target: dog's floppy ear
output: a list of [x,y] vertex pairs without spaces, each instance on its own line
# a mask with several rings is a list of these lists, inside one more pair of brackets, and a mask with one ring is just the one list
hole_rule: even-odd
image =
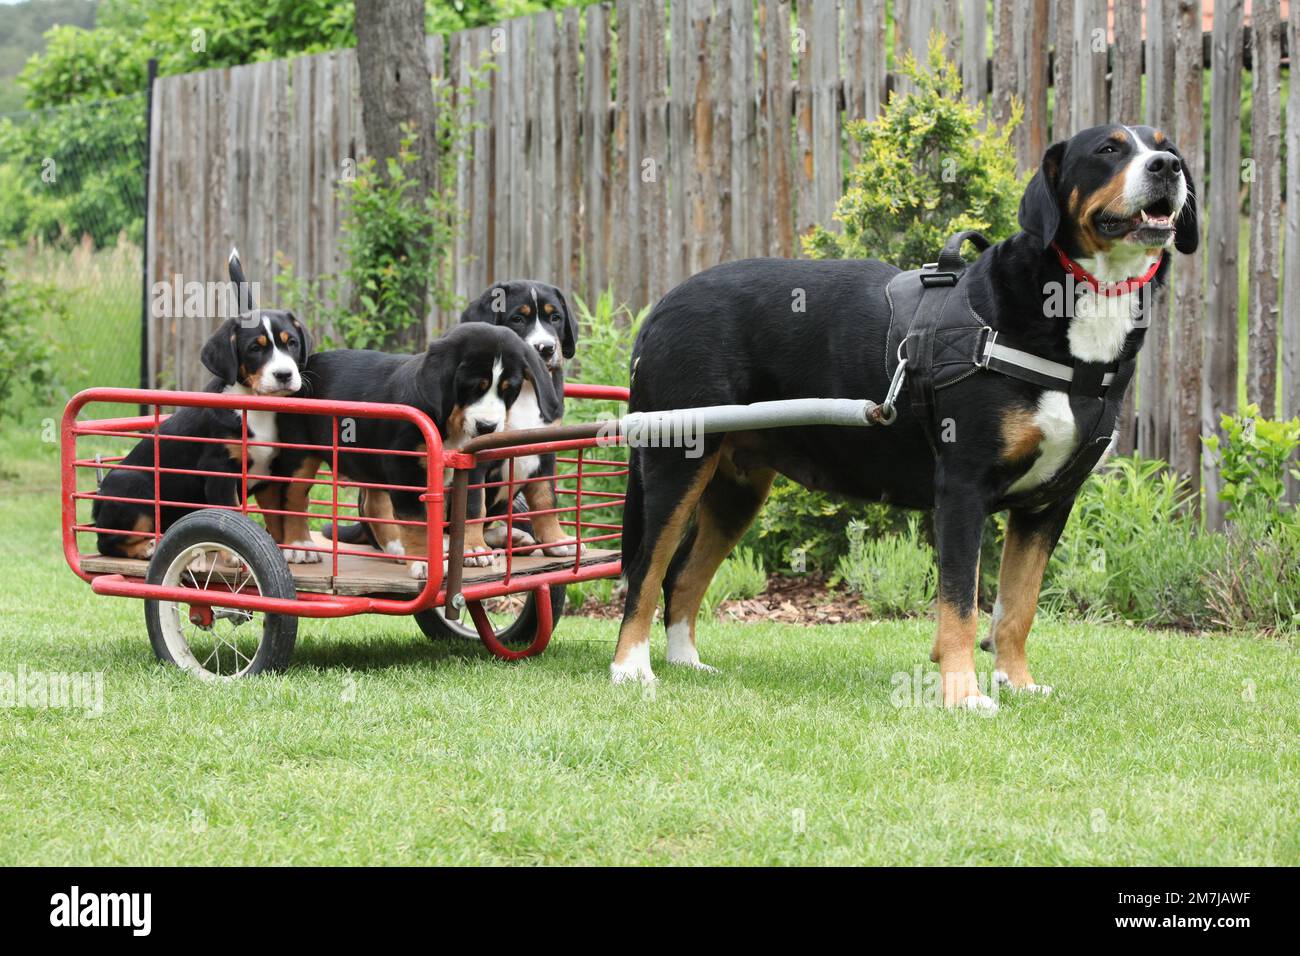
[[204,367],[221,380],[228,383],[235,383],[238,379],[238,360],[237,347],[239,324],[237,319],[227,319],[208,340],[201,351],[200,358]]
[[506,315],[506,305],[509,291],[507,283],[495,283],[480,295],[478,299],[468,305],[461,315],[460,322],[483,322],[496,325],[500,324]]
[[1196,253],[1199,243],[1198,201],[1193,179],[1189,173],[1187,162],[1172,144],[1168,148],[1179,159],[1186,188],[1186,197],[1182,208],[1175,219],[1175,247],[1177,251],[1186,254]]
[[461,359],[461,349],[451,338],[445,334],[441,337],[433,340],[428,346],[418,371],[418,392],[421,399],[435,419],[435,423],[441,430],[445,428],[453,410],[455,398],[455,378]]
[[561,350],[564,358],[571,358],[575,355],[579,329],[577,320],[568,304],[567,300],[559,288],[553,286],[554,292],[560,303],[563,311],[563,317],[561,339]]
[[544,422],[555,422],[563,416],[562,396],[557,395],[550,372],[542,361],[537,350],[516,339],[519,350],[525,361],[525,374],[533,385]]
[[1039,168],[1035,173],[1026,188],[1019,207],[1018,220],[1023,231],[1039,240],[1044,250],[1053,242],[1060,224],[1060,209],[1056,194],[1056,188],[1065,151],[1066,142],[1059,142],[1052,145],[1046,150]]
[[297,364],[301,370],[310,356],[312,349],[312,340],[310,334],[304,324],[292,312],[288,312],[287,316],[290,323],[298,333],[298,349]]

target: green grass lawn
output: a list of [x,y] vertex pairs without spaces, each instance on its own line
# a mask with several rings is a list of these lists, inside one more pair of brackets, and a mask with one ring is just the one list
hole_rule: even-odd
[[930,673],[928,621],[819,627],[705,624],[700,644],[719,675],[673,670],[662,664],[662,633],[656,635],[657,690],[610,686],[606,674],[615,628],[610,623],[566,618],[546,655],[520,664],[498,663],[474,645],[434,646],[408,620],[377,617],[302,622],[295,664],[283,675],[209,687],[153,663],[138,602],[97,597],[64,566],[59,550],[54,448],[28,423],[0,438],[7,475],[0,486],[0,671],[103,672],[105,711],[0,709],[0,864],[347,863],[1300,864],[1299,671],[1295,645],[1243,635],[1206,637],[1076,623],[1042,623],[1030,640],[1038,678],[1058,687],[1051,699],[1012,699],[992,718],[890,703],[896,674]]

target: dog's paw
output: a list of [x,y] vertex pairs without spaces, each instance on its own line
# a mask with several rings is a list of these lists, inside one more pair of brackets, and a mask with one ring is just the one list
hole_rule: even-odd
[[657,683],[657,678],[647,663],[644,667],[629,664],[623,665],[613,663],[609,666],[612,683],[616,685],[635,682],[647,685]]
[[698,671],[715,674],[719,673],[719,669],[713,666],[704,663],[695,658],[695,660],[683,659],[675,660],[670,658],[666,661],[670,665],[678,667],[688,667]]
[[151,559],[156,549],[157,541],[152,539],[145,547],[143,551],[143,557],[146,559]]
[[493,555],[489,553],[473,553],[464,555],[463,566],[474,568],[491,567],[493,560]]
[[991,716],[997,712],[998,704],[991,698],[983,694],[976,694],[958,700],[953,707],[957,709],[973,712],[983,716]]
[[578,549],[576,544],[556,544],[543,546],[543,553],[549,556],[566,557],[572,557],[578,553]]
[[428,566],[426,562],[420,561],[409,563],[408,568],[410,576],[414,579],[421,580],[427,579],[428,573]]
[[291,564],[320,563],[323,559],[322,554],[318,551],[308,549],[315,546],[311,540],[290,542],[284,552],[286,561]]
[[[485,543],[491,548],[504,548],[507,542],[506,529],[504,525],[495,525],[484,532]],[[510,540],[511,546],[517,548],[528,547],[536,544],[536,539],[526,531],[521,528],[515,527],[512,531]]]
[[645,685],[654,684],[657,680],[650,665],[649,642],[646,641],[631,648],[623,663],[616,660],[610,664],[611,681],[616,685],[633,682],[639,682]]
[[1053,691],[1052,686],[1033,683],[1028,683],[1018,686],[1013,685],[1010,676],[1004,671],[994,671],[994,680],[998,687],[1013,693],[1049,696]]

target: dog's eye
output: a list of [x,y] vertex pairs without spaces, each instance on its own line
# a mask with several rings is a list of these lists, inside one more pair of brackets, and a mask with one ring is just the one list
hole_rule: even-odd
[[512,323],[522,323],[524,320],[524,316],[518,313],[510,317],[509,321]]
[[1114,153],[1118,151],[1115,145],[1108,143],[1103,145],[1096,151],[1100,154],[1105,153]]
[[477,384],[477,390],[481,392],[486,391],[490,387],[490,383],[488,379],[484,378],[479,380]]

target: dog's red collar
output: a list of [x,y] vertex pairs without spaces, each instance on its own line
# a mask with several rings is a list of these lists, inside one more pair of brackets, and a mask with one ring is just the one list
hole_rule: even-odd
[[1138,277],[1131,277],[1116,283],[1103,283],[1066,254],[1057,242],[1053,242],[1052,247],[1055,251],[1062,267],[1078,281],[1090,287],[1098,294],[1108,296],[1127,294],[1143,287],[1153,279],[1163,260],[1163,251],[1159,254],[1146,273]]

